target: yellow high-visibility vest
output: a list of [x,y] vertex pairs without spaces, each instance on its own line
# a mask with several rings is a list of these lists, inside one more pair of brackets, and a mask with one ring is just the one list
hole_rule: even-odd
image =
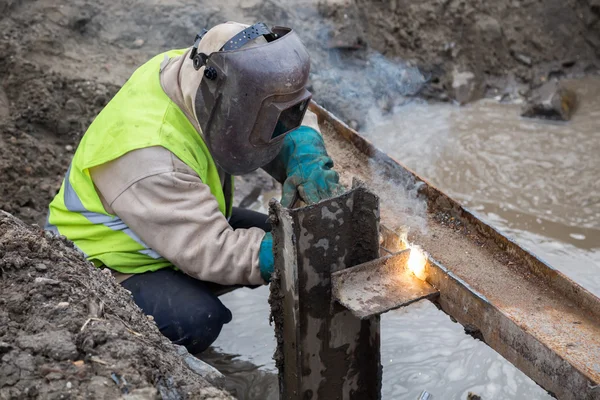
[[108,213],[104,208],[92,181],[89,169],[111,161],[133,150],[154,146],[162,146],[173,153],[198,174],[203,183],[207,184],[218,202],[220,210],[224,215],[230,216],[232,199],[226,199],[216,165],[203,139],[182,111],[164,92],[160,83],[160,66],[165,56],[175,57],[185,53],[186,49],[170,51],[157,56],[139,68],[91,124],[79,144],[59,192],[50,204],[46,229],[65,236],[97,266],[103,265],[123,273],[142,273],[172,266],[172,264],[146,245],[118,216]]

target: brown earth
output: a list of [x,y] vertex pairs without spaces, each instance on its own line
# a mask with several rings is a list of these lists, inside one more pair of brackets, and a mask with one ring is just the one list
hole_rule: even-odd
[[0,385],[0,399],[42,398],[47,399],[84,398],[115,399],[121,397],[132,399],[151,399],[160,397],[171,399],[230,399],[229,395],[213,386],[188,366],[176,347],[161,335],[156,325],[133,303],[129,292],[116,283],[111,274],[96,268],[74,249],[71,243],[27,225],[6,213],[0,211]]

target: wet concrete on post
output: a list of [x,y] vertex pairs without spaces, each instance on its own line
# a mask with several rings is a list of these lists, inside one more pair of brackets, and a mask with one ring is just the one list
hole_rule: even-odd
[[379,316],[361,320],[332,301],[331,273],[376,259],[379,255],[379,198],[364,188],[358,187],[339,197],[315,205],[293,210],[284,209],[280,204],[272,201],[270,213],[273,227],[275,262],[275,272],[271,285],[271,317],[275,325],[277,344],[275,358],[279,373],[280,394],[282,399],[379,399],[381,395],[381,378]]

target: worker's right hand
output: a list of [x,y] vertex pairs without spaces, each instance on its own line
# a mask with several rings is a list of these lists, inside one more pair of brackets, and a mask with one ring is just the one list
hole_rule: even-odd
[[259,252],[259,265],[261,276],[265,282],[269,283],[274,269],[274,265],[273,244],[272,234],[270,232],[265,234],[264,238],[262,240]]
[[279,155],[286,168],[287,177],[283,184],[283,194],[281,203],[284,207],[291,208],[298,197],[308,204],[313,204],[325,199],[337,196],[344,192],[344,187],[339,184],[339,176],[333,168],[333,161],[328,155],[321,135],[314,129],[307,126],[302,126],[285,136],[283,147]]

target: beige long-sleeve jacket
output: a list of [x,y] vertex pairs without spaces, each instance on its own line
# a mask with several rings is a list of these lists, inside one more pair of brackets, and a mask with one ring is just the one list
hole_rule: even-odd
[[[150,147],[130,152],[117,159],[92,169],[91,175],[97,190],[107,212],[118,215],[145,243],[188,275],[198,279],[226,285],[239,284],[265,284],[260,274],[258,256],[261,242],[266,232],[257,228],[233,230],[219,209],[217,200],[195,172],[168,150],[161,147]],[[161,82],[164,90],[182,110],[201,134],[193,109],[193,100],[202,75],[191,67],[187,54],[165,61],[161,69]],[[316,115],[308,111],[303,124],[319,130]],[[122,281],[130,275],[116,274],[118,280]]]

